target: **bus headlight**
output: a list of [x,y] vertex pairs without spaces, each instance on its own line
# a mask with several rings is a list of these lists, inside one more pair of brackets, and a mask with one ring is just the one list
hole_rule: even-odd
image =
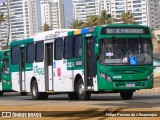
[[100,73],[100,77],[101,77],[109,81],[110,82],[112,82],[112,80],[110,76],[108,76],[105,74],[101,72]]
[[148,74],[147,81],[153,77],[153,71],[149,76]]

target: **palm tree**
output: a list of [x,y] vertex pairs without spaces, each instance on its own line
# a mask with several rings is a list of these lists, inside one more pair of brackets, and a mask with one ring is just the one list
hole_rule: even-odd
[[1,23],[6,21],[6,16],[4,16],[4,13],[0,13],[0,26],[1,24]]
[[129,11],[125,13],[123,13],[118,17],[120,17],[120,21],[124,23],[125,24],[131,24],[135,23],[135,20],[133,14]]
[[98,25],[99,20],[98,22],[99,19],[98,16],[94,15],[91,16],[89,16],[87,20],[84,24],[83,27],[92,27]]
[[106,10],[102,10],[101,12],[101,16],[99,18],[99,25],[110,24],[112,24],[114,22],[111,16],[111,14],[108,14]]
[[72,29],[81,29],[84,23],[85,22],[79,21],[76,19],[77,20],[72,20],[71,24],[70,22],[69,24],[70,24],[69,28]]
[[42,31],[49,31],[49,25],[45,22],[42,28]]

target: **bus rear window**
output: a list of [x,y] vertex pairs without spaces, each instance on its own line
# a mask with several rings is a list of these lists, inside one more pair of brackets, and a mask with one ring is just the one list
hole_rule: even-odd
[[11,63],[14,65],[19,63],[19,53],[18,46],[13,46],[11,49]]

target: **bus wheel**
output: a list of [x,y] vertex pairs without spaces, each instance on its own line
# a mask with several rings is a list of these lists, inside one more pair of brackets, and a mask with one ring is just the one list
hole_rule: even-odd
[[38,100],[42,99],[42,95],[39,91],[38,93],[38,86],[36,80],[34,80],[31,85],[31,91],[32,97],[34,100]]
[[1,90],[0,92],[0,96],[3,96],[3,92]]
[[77,84],[77,88],[76,86],[77,90],[78,98],[80,100],[89,100],[91,95],[91,93],[86,91],[85,92],[84,85],[82,78],[80,78]]
[[77,92],[72,92],[68,93],[68,95],[69,99],[74,100],[78,100],[78,96]]
[[27,94],[27,92],[20,92],[21,96],[26,96]]
[[121,97],[123,100],[127,100],[131,99],[133,95],[133,91],[121,91],[120,93]]

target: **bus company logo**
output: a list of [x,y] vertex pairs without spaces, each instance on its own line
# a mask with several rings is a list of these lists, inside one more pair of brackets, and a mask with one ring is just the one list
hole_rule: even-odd
[[44,68],[40,68],[37,66],[33,66],[33,73],[35,73],[40,75],[44,75]]
[[129,76],[130,79],[133,79],[133,76]]
[[5,118],[9,117],[12,117],[12,113],[10,112],[2,112],[2,117],[7,117]]
[[68,62],[67,65],[67,67],[74,67],[74,62]]

